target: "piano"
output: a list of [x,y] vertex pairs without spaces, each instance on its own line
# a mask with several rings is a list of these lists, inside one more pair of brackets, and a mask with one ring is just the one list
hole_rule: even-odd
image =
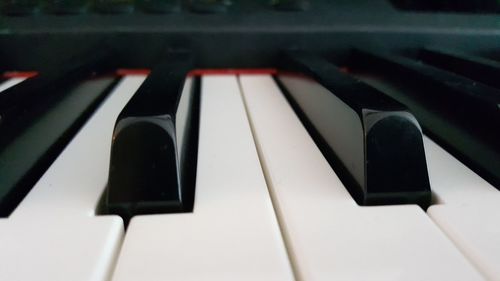
[[3,0],[0,8],[0,280],[18,281],[297,280],[500,280],[500,2],[493,0],[448,1],[384,0],[95,0]]

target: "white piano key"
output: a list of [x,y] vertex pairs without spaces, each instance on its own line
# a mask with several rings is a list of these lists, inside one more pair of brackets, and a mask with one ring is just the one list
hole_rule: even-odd
[[249,126],[236,77],[232,76],[204,76],[202,82],[199,145],[195,203],[193,213],[138,216],[133,218],[128,228],[126,236],[112,280],[116,281],[191,280],[294,280],[293,275],[263,175]]
[[12,87],[22,82],[28,78],[24,77],[13,77],[15,78],[10,78],[0,83],[0,94],[7,89]]
[[500,210],[499,206],[500,202],[496,204],[470,204],[456,205],[452,204],[448,205],[437,205],[431,206],[428,210],[429,215],[458,247],[480,271],[489,280],[500,280],[500,228],[499,224],[500,218]]
[[299,280],[480,280],[484,279],[419,207],[410,205],[365,207],[360,207],[350,198],[339,180],[311,139],[271,77],[267,76],[240,76],[240,82],[261,160],[280,220],[296,272]]
[[0,280],[8,280],[37,281],[41,280],[62,281],[104,281],[109,279],[123,236],[123,223],[120,217],[114,216],[95,217],[95,209],[101,193],[106,184],[108,174],[109,156],[113,126],[119,112],[144,80],[145,76],[130,76],[122,80],[106,100],[72,140],[9,218],[0,220]]
[[424,141],[431,185],[438,205],[431,206],[428,210],[429,215],[468,258],[489,280],[500,280],[500,192],[452,156],[429,139],[427,137]]
[[487,201],[496,202],[500,206],[500,192],[486,181],[476,174],[466,166],[451,155],[427,137],[424,137],[424,143],[429,174],[429,178],[432,188],[434,201],[438,204],[483,204]]
[[67,217],[62,214],[56,217],[47,217],[41,216],[29,218],[11,219],[0,219],[0,280],[7,280],[38,281],[42,280],[59,281],[108,281],[123,235],[123,223],[119,217]]
[[41,214],[57,214],[63,212],[68,216],[75,214],[91,216],[95,214],[96,205],[107,183],[109,167],[110,151],[113,130],[116,119],[121,110],[146,78],[143,74],[124,78],[106,100],[88,121],[40,179],[11,216],[15,218],[20,216],[29,217],[37,216]]

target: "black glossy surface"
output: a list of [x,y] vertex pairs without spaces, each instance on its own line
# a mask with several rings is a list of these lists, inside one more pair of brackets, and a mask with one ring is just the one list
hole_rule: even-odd
[[8,15],[20,16],[23,15],[30,15],[35,13],[39,11],[40,9],[38,0],[6,0],[1,2],[3,12]]
[[[120,114],[115,125],[112,147],[109,178],[104,200],[103,212],[120,215],[126,223],[134,215],[143,214],[191,211],[193,207],[196,169],[199,100],[196,79],[192,80],[193,84],[189,87],[189,82],[185,82],[186,75],[192,67],[192,58],[187,55],[177,54],[168,58],[154,69]],[[188,102],[181,103],[181,98]]]
[[286,11],[305,11],[309,9],[312,3],[308,0],[277,0],[275,4],[274,5],[277,10]]
[[97,11],[102,13],[109,14],[125,14],[130,13],[134,11],[134,1],[132,0],[96,0],[96,7]]
[[[15,115],[9,115],[5,123],[1,124],[0,131],[0,217],[8,216],[34,185],[72,138],[113,86],[115,82],[114,77],[97,77],[86,66],[73,72],[46,75],[42,72],[38,78],[32,78],[13,87],[2,93],[2,97],[9,95],[14,96],[19,95],[23,97],[22,101],[23,107],[18,107]],[[42,98],[30,100],[37,95]]]
[[500,107],[500,91],[470,79],[394,54],[389,54],[378,51],[357,50],[353,54],[353,63],[359,70],[376,74],[374,79],[368,75],[367,79],[395,99],[409,107],[429,134],[457,158],[464,162],[477,173],[498,188],[500,187],[500,132]]
[[179,12],[181,7],[180,2],[179,0],[139,0],[135,3],[139,8],[141,10],[148,13],[166,13]]
[[[167,49],[191,49],[196,56],[196,68],[260,68],[277,67],[282,50],[296,49],[307,50],[320,55],[324,55],[339,65],[346,63],[351,47],[356,46],[381,48],[389,52],[413,52],[427,46],[434,46],[447,50],[457,50],[472,56],[482,56],[492,59],[500,59],[498,15],[489,13],[470,14],[450,11],[446,12],[399,10],[386,0],[311,0],[311,8],[301,12],[282,12],[270,0],[234,0],[226,13],[201,14],[192,12],[189,7],[190,0],[181,0],[182,8],[178,13],[155,15],[140,9],[137,0],[134,13],[114,14],[96,13],[97,6],[92,4],[86,14],[62,16],[50,13],[42,7],[35,7],[33,16],[3,16],[0,25],[0,57],[3,70],[39,70],[47,65],[47,58],[64,55],[90,48],[112,48],[116,56],[113,61],[123,68],[150,68],[156,64],[159,56]],[[473,141],[472,131],[464,133],[461,126],[448,122],[437,106],[412,103],[412,109],[418,106],[420,121],[446,133],[471,151],[477,145],[484,145],[479,141]],[[403,92],[420,88],[411,81],[400,85]],[[383,68],[372,71],[371,75],[385,73]],[[10,0],[3,2],[23,3],[31,0]],[[440,144],[451,151],[451,147],[441,140]],[[407,102],[407,95],[396,95]],[[437,118],[438,122],[429,122],[430,118]],[[383,76],[378,82],[387,82]],[[386,83],[381,88],[388,90]]]
[[227,11],[232,2],[227,0],[190,0],[189,4],[190,10],[196,13],[205,14],[219,13],[223,13]]
[[500,1],[496,0],[390,0],[399,8],[409,10],[425,11],[444,12],[452,12],[475,13],[494,13],[500,11]]
[[90,5],[87,0],[47,0],[46,3],[46,10],[51,13],[65,15],[81,14],[87,11],[87,10]]
[[317,56],[297,52],[289,53],[283,64],[283,69],[307,76],[288,74],[279,75],[278,79],[289,100],[327,159],[357,202],[362,205],[395,204],[418,204],[425,208],[429,205],[431,197],[421,131],[415,119],[404,106],[354,78],[342,72],[333,65]]
[[113,14],[96,13],[96,5],[91,6],[86,14],[72,16],[58,16],[43,11],[35,16],[18,17],[4,16],[0,25],[0,57],[6,69],[37,69],[45,64],[44,58],[56,54],[66,53],[93,45],[114,48],[120,67],[133,68],[150,68],[156,63],[158,55],[168,49],[188,49],[197,55],[197,68],[262,68],[275,66],[281,51],[288,49],[300,49],[330,56],[335,60],[342,60],[351,46],[374,46],[391,50],[396,50],[421,47],[428,45],[458,49],[476,54],[496,52],[500,38],[497,15],[476,15],[445,13],[408,12],[395,9],[388,0],[363,0],[351,1],[311,0],[309,10],[298,12],[285,12],[276,8],[272,0],[243,0],[233,1],[227,12],[202,14],[192,12],[188,0],[181,0],[181,12],[157,15],[142,11],[139,0],[135,2],[136,8],[133,13]]
[[467,77],[494,87],[500,88],[500,62],[485,58],[450,50],[424,48],[419,53],[419,58],[425,62],[432,65]]
[[63,56],[59,58],[46,59],[46,64],[45,68],[40,69],[40,74],[22,83],[4,91],[0,97],[0,146],[6,144],[12,140],[16,134],[25,129],[32,121],[36,119],[36,115],[39,110],[45,110],[39,106],[45,104],[52,100],[59,100],[65,92],[61,90],[85,78],[91,73],[95,72],[100,73],[110,68],[110,58],[104,55],[104,50],[85,52],[74,55]]

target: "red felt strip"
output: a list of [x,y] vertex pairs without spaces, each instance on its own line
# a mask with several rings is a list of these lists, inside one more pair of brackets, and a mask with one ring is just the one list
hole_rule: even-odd
[[148,74],[152,71],[149,69],[119,69],[115,72],[118,76],[135,75],[150,75]]
[[10,71],[3,73],[3,77],[8,78],[29,78],[38,75],[38,72],[34,71]]

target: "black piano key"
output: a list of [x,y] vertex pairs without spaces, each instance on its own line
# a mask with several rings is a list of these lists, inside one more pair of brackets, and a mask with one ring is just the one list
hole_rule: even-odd
[[500,126],[500,91],[470,79],[401,56],[391,55],[376,51],[356,50],[352,53],[355,67],[385,76],[381,79],[389,81],[397,90],[387,91],[392,97],[409,107],[419,120],[427,132],[437,141],[456,157],[467,164],[473,170],[498,188],[500,188],[500,134]]
[[154,69],[137,92],[121,112],[116,122],[112,143],[109,178],[102,209],[104,213],[119,214],[127,222],[133,215],[142,214],[180,212],[189,212],[193,209],[196,172],[199,102],[197,87],[198,81],[194,78],[185,78],[192,65],[192,59],[186,55],[175,55]]
[[[24,108],[26,112],[19,112],[18,118],[10,118],[0,129],[0,216],[4,217],[9,215],[43,174],[87,119],[113,86],[116,80],[114,77],[98,76],[90,72],[82,72],[78,81],[73,80],[75,75],[62,75],[57,79],[51,80],[54,84],[45,84],[45,88],[35,86],[43,80],[44,74],[40,74],[40,78],[32,78],[15,86],[4,92],[2,96],[7,94],[14,95],[28,91],[37,91],[27,95],[21,95],[28,99],[34,95],[46,95],[47,99],[38,99],[36,103]],[[59,93],[49,95],[54,92]]]
[[286,95],[313,138],[348,190],[360,205],[399,204],[418,204],[424,208],[429,205],[431,196],[421,130],[416,120],[404,106],[354,78],[343,73],[333,65],[316,56],[300,53],[290,53],[283,64],[285,70],[306,76],[291,74],[279,74],[278,80]]
[[181,5],[179,0],[138,0],[137,4],[141,10],[146,12],[149,13],[168,13],[179,12],[181,8]]
[[465,54],[454,51],[431,49],[426,48],[421,50],[419,53],[419,58],[425,62],[432,65],[467,77],[491,86],[498,88],[500,88],[500,63],[489,59]]
[[0,96],[0,146],[9,141],[19,130],[24,130],[22,120],[27,120],[26,124],[30,124],[35,117],[38,111],[45,109],[39,105],[43,103],[49,104],[53,100],[57,100],[66,93],[61,90],[85,78],[91,73],[95,71],[102,71],[108,68],[109,59],[104,53],[104,51],[89,52],[47,61],[45,69],[40,70],[41,74],[27,80],[20,84],[6,90]]

